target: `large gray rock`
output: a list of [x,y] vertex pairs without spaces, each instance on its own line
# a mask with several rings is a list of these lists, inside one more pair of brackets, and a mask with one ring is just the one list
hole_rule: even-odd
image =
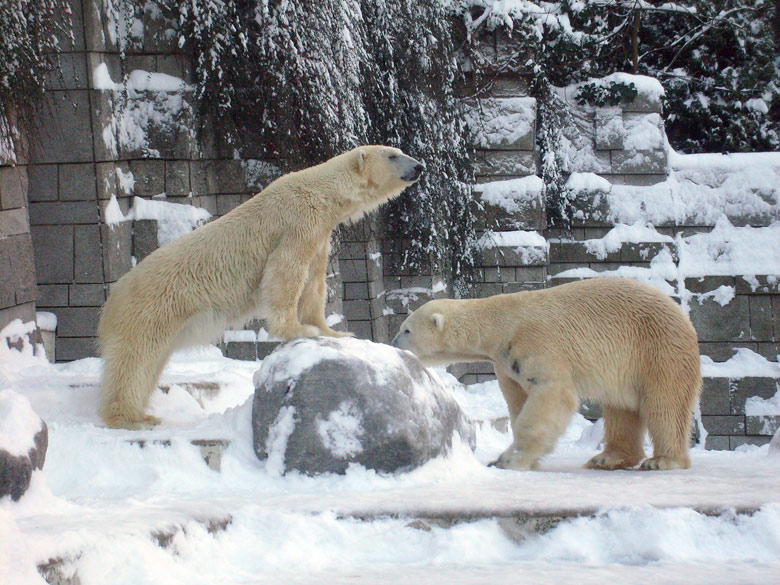
[[283,345],[266,358],[254,377],[255,391],[252,418],[254,446],[257,456],[281,474],[294,469],[309,475],[325,473],[344,473],[351,462],[382,472],[405,471],[416,467],[449,450],[456,431],[473,446],[474,442],[473,430],[448,389],[411,354],[385,345],[357,339],[318,338],[297,340]]
[[0,498],[10,495],[14,501],[18,501],[29,487],[33,470],[43,468],[48,442],[48,426],[32,410],[27,400],[19,394],[9,391],[2,391],[0,395]]

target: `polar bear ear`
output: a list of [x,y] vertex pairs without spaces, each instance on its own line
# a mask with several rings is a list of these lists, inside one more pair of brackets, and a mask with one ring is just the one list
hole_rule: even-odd
[[365,164],[365,152],[362,148],[358,148],[356,152],[356,164],[358,172],[362,174]]
[[439,331],[444,331],[445,317],[442,313],[433,313],[431,316],[431,320]]

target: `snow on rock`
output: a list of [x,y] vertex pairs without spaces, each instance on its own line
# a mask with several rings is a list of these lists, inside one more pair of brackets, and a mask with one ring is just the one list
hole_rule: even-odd
[[588,193],[609,192],[613,185],[606,179],[592,172],[572,172],[565,185],[568,189],[576,193]]
[[136,220],[155,220],[158,224],[158,242],[160,246],[164,245],[185,234],[190,232],[210,219],[212,215],[206,210],[195,206],[169,202],[155,199],[145,199],[141,197],[134,197],[132,207],[127,214],[123,213],[115,196],[112,196],[107,205],[105,211],[106,222],[110,225],[115,225],[121,222]]
[[679,251],[679,270],[684,277],[699,277],[711,275],[780,275],[780,221],[766,227],[756,228],[748,226],[744,227],[734,227],[725,216],[720,216],[711,232],[698,234],[681,239]]
[[36,322],[38,326],[41,330],[48,331],[55,331],[57,327],[57,317],[55,313],[44,311],[37,311],[36,314]]
[[471,429],[450,390],[410,353],[364,340],[322,338],[299,340],[283,345],[268,357],[254,376],[255,392],[252,418],[255,453],[275,470],[296,470],[311,476],[326,473],[344,473],[351,464],[359,464],[369,469],[388,472],[412,469],[449,450],[455,434],[467,439],[471,438]]
[[745,414],[748,416],[780,416],[780,384],[778,384],[778,389],[773,397],[766,399],[756,396],[747,398],[745,405]]
[[749,377],[761,377],[780,378],[780,364],[770,361],[747,348],[737,348],[734,356],[725,362],[715,362],[707,356],[701,356],[702,366],[702,376],[707,377],[723,377],[734,379]]
[[536,116],[536,99],[525,97],[513,97],[511,98],[493,98],[479,100],[478,105],[470,110],[467,115],[467,121],[474,137],[475,145],[482,148],[517,146],[527,146],[530,151],[533,147]]
[[48,442],[48,427],[32,409],[29,402],[24,396],[7,389],[0,389],[0,498],[10,495],[13,500],[18,500],[28,489],[34,470],[43,468]]
[[638,221],[632,225],[618,224],[607,233],[604,237],[597,239],[585,240],[583,243],[588,252],[595,255],[600,259],[605,259],[608,254],[620,250],[624,243],[662,242],[669,243],[674,243],[673,238],[658,233],[653,226],[642,221]]
[[533,175],[525,177],[485,183],[474,186],[474,191],[480,194],[480,198],[484,203],[499,206],[509,213],[517,213],[540,199],[544,190],[544,183],[538,176]]
[[615,223],[633,223],[639,220],[647,221],[655,225],[713,225],[724,215],[733,219],[775,221],[780,215],[780,153],[758,153],[725,155],[715,154],[682,155],[669,149],[670,174],[666,180],[651,186],[613,185],[609,192],[609,220]]
[[623,148],[627,150],[659,150],[664,148],[665,144],[665,136],[663,128],[663,123],[660,114],[655,113],[632,116],[627,116],[624,121],[625,134],[623,138]]

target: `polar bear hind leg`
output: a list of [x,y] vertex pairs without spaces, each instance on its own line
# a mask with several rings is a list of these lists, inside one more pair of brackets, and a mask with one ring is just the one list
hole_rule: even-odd
[[605,447],[603,452],[593,457],[585,464],[585,468],[609,470],[631,468],[637,465],[644,459],[645,455],[643,447],[645,426],[640,416],[639,412],[611,407],[606,405],[602,407],[604,422],[604,439]]

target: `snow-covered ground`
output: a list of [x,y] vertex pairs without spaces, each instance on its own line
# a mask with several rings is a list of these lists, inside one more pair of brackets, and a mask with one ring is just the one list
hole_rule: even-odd
[[[100,362],[96,358],[52,366],[27,348],[22,352],[0,349],[0,392],[22,394],[50,427],[49,451],[44,469],[34,474],[30,491],[18,502],[0,500],[0,584],[42,583],[34,567],[53,558],[63,559],[62,574],[77,572],[81,584],[316,583],[592,583],[773,583],[780,571],[780,457],[770,456],[766,447],[730,452],[694,451],[691,470],[652,473],[591,471],[580,467],[598,448],[600,428],[577,416],[553,455],[546,459],[541,472],[517,472],[486,467],[511,440],[488,422],[506,416],[506,407],[494,382],[453,390],[465,410],[478,424],[476,451],[457,443],[450,454],[409,473],[389,477],[354,466],[343,476],[283,476],[254,457],[250,425],[252,376],[259,363],[227,360],[213,347],[176,355],[161,379],[168,392],[153,395],[152,412],[165,420],[159,429],[148,433],[103,429],[96,414]],[[558,514],[574,511],[585,515],[564,520],[544,534],[525,534],[509,517]],[[218,472],[207,467],[192,439],[230,440]],[[199,383],[190,393],[184,386]]]

